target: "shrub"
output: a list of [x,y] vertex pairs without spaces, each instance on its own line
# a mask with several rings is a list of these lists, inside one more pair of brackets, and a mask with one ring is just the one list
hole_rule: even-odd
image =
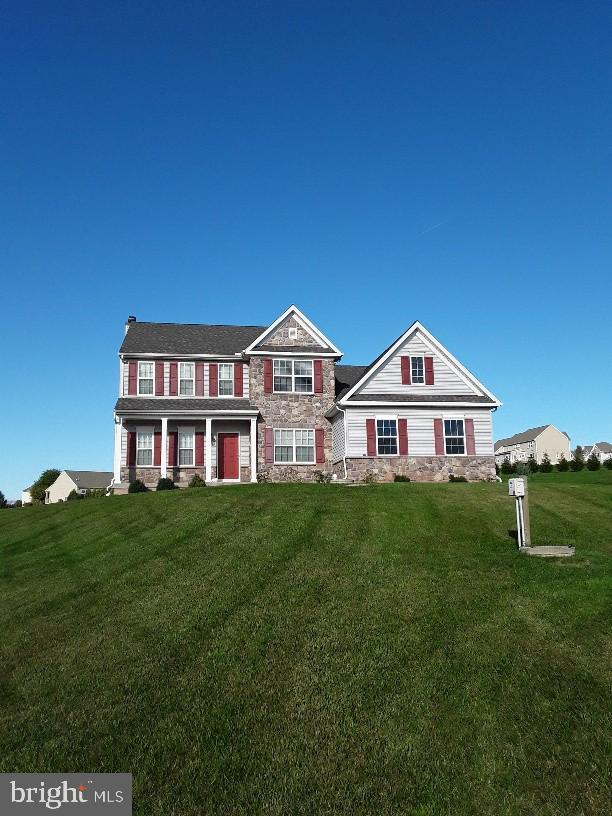
[[556,467],[559,472],[567,472],[569,469],[569,463],[563,454],[562,454],[558,462]]
[[510,462],[510,461],[506,459],[503,462],[501,466],[501,473],[505,475],[509,475],[515,472],[515,465]]
[[147,492],[148,489],[142,480],[137,479],[129,483],[128,493],[134,493]]
[[574,472],[581,471],[584,467],[584,460],[581,455],[577,457],[576,452],[571,460],[570,459],[569,465],[570,469]]
[[156,488],[157,491],[162,491],[173,490],[176,486],[172,479],[168,478],[159,478]]
[[591,471],[595,471],[600,469],[601,464],[599,459],[594,452],[588,458],[586,464],[587,469]]
[[188,484],[188,487],[191,488],[205,487],[206,483],[204,479],[197,473],[195,473]]
[[604,460],[604,467],[609,470],[612,470],[612,457],[607,458],[609,459]]
[[60,474],[59,469],[48,469],[43,471],[39,477],[29,489],[33,503],[44,503],[46,490],[57,478]]
[[545,473],[549,473],[553,471],[553,466],[547,453],[545,453],[542,462],[540,466],[540,472]]
[[68,495],[66,499],[66,501],[72,501],[81,500],[85,498],[85,496],[77,492],[74,488]]
[[376,474],[372,471],[365,471],[364,475],[362,480],[363,484],[370,485],[377,483],[377,479]]
[[104,488],[95,488],[87,491],[85,498],[99,498],[107,496],[107,490]]
[[265,470],[261,470],[257,472],[257,482],[260,483],[268,483],[270,480],[268,472]]
[[323,484],[329,484],[332,478],[332,474],[319,470],[315,470],[313,476],[314,474],[314,479],[316,483]]
[[495,471],[496,475],[499,475],[501,471],[501,469],[497,462],[495,464]]
[[537,473],[539,469],[539,466],[533,454],[531,454],[527,461],[528,473]]
[[528,476],[531,472],[528,463],[520,462],[515,465],[514,472],[517,475],[524,476]]
[[3,493],[0,490],[0,509],[6,508],[7,506],[7,502],[5,497]]
[[454,483],[467,483],[468,480],[463,476],[462,475],[456,476],[454,474],[450,474],[449,477],[449,482]]
[[405,483],[411,481],[409,477],[401,474],[395,474],[394,477],[394,482],[401,482]]

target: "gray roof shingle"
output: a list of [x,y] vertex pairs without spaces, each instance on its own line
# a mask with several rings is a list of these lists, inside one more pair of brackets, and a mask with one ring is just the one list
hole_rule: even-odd
[[335,391],[337,400],[340,398],[357,383],[368,369],[370,366],[344,365],[335,365],[335,383],[336,387]]
[[182,355],[186,356],[204,354],[235,355],[240,353],[254,341],[267,328],[260,326],[249,326],[134,322],[128,324],[128,329],[120,348],[120,354],[133,355],[142,353],[166,355]]
[[110,485],[114,475],[112,472],[81,471],[73,470],[65,470],[65,473],[77,484],[80,489],[99,489],[106,488]]
[[247,399],[233,398],[176,398],[120,397],[115,406],[115,411],[119,413],[126,413],[140,411],[154,412],[163,411],[171,412],[190,411],[200,411],[204,413],[214,411],[242,411],[246,410],[257,411],[257,407]]
[[495,442],[494,448],[496,451],[499,447],[511,444],[518,444],[524,442],[532,441],[544,430],[549,426],[548,424],[535,427],[507,438],[501,439]]

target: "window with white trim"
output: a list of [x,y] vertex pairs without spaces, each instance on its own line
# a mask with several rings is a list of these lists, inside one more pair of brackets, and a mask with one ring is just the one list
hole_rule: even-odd
[[219,363],[218,368],[218,396],[233,396],[234,392],[234,363]]
[[194,462],[194,430],[180,430],[178,434],[178,453],[179,451],[178,462],[179,466],[193,466]]
[[295,392],[305,394],[312,394],[312,360],[274,360],[274,391],[284,391]]
[[183,396],[193,396],[195,392],[195,367],[194,363],[180,363],[179,386],[179,394]]
[[153,462],[153,431],[137,431],[136,436],[136,465],[141,466],[151,466]]
[[464,423],[463,419],[445,419],[444,423],[445,451],[447,455],[461,455],[465,454],[465,442]]
[[154,392],[153,383],[154,362],[141,362],[138,363],[138,395],[153,395]]
[[411,356],[411,384],[424,384],[425,380],[424,371],[424,356]]
[[377,433],[377,451],[378,455],[397,455],[398,451],[397,440],[397,423],[395,419],[377,419],[376,425]]
[[315,464],[315,434],[313,429],[274,429],[274,459],[275,463],[303,464]]

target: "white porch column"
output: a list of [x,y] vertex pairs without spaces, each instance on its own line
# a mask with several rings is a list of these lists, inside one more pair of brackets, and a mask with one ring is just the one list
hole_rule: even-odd
[[115,485],[121,481],[121,454],[122,432],[123,424],[122,419],[115,418],[114,450],[114,475],[113,481]]
[[167,435],[168,417],[162,417],[161,421],[162,425],[161,430],[161,449],[160,478],[167,478],[167,461],[168,457],[167,444]]
[[250,421],[250,462],[251,482],[257,482],[257,417],[252,417]]
[[212,479],[212,448],[211,429],[212,419],[208,416],[205,420],[205,480],[208,484]]

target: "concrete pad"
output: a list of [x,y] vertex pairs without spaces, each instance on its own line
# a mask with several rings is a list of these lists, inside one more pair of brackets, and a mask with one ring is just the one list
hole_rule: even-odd
[[520,551],[531,556],[548,557],[567,557],[575,555],[575,548],[566,546],[537,546],[533,547],[526,547]]

